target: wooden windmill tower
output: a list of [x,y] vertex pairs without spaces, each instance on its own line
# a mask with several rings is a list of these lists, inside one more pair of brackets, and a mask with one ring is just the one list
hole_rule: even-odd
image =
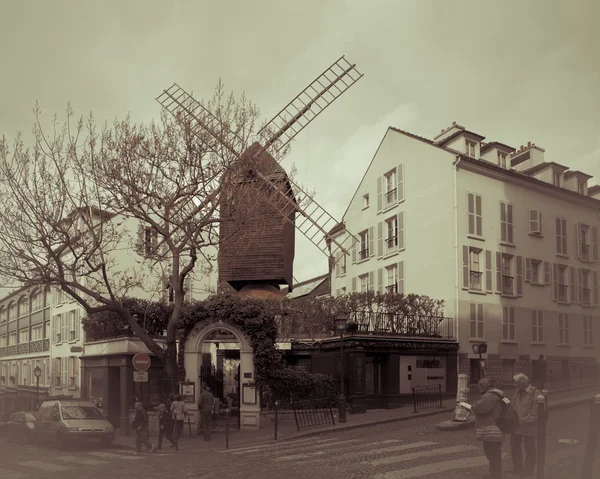
[[[291,291],[293,284],[293,269],[295,229],[299,230],[331,260],[350,253],[348,243],[356,244],[356,238],[351,233],[342,240],[331,237],[329,231],[340,223],[300,187],[291,180],[275,157],[313,120],[363,76],[342,56],[312,82],[258,132],[259,139],[246,148],[243,141],[207,109],[175,83],[158,97],[157,101],[176,118],[190,120],[197,124],[199,137],[212,136],[228,154],[237,158],[233,170],[224,173],[232,185],[221,200],[221,216],[220,235],[231,239],[221,244],[219,250],[219,282],[225,281],[238,291],[260,286],[278,290],[281,285],[287,285]],[[228,208],[237,208],[245,204],[258,209],[237,235],[235,222],[226,220]]]

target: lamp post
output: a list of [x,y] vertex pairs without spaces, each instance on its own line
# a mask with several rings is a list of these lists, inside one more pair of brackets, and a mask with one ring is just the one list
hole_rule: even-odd
[[335,320],[335,325],[336,329],[340,334],[340,388],[338,400],[338,423],[346,423],[346,398],[344,392],[344,364],[343,341],[344,333],[347,327],[347,318],[345,314],[338,314]]
[[473,344],[472,346],[472,350],[474,354],[478,354],[479,355],[481,374],[482,374],[482,378],[485,377],[485,360],[483,360],[482,355],[486,353],[487,351],[487,344],[485,343],[481,343],[477,344]]
[[39,406],[39,382],[42,372],[41,368],[37,365],[34,369],[34,375],[36,379],[36,410]]

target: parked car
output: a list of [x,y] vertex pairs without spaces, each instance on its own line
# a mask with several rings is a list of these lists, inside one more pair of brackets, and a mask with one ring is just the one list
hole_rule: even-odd
[[36,419],[36,413],[32,412],[18,412],[12,414],[5,426],[4,430],[4,434],[8,441],[15,440],[27,442],[31,442],[34,438],[33,434],[34,430],[34,426]]
[[62,448],[70,442],[79,442],[98,441],[106,445],[110,444],[114,439],[114,428],[92,402],[75,399],[63,399],[57,400],[51,399],[43,402],[39,410],[34,431],[35,444],[48,443],[53,443]]

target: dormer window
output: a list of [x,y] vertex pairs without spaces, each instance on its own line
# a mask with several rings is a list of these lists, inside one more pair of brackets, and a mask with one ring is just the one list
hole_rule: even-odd
[[585,184],[584,180],[578,179],[577,182],[577,192],[582,195],[585,194]]
[[476,156],[476,142],[474,142],[470,140],[466,140],[466,153],[468,157],[475,158]]
[[504,153],[500,151],[498,151],[497,154],[497,162],[498,166],[504,169],[508,168],[507,167],[507,155]]
[[560,187],[561,185],[560,179],[561,176],[559,172],[555,170],[553,170],[553,185],[556,186]]

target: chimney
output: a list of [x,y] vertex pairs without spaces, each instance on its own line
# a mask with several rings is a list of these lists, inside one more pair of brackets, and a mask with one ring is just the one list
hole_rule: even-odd
[[532,145],[533,144],[529,141],[528,140],[527,146],[529,149]]
[[441,129],[441,133],[444,133],[445,130],[443,129]]
[[456,125],[456,121],[453,121],[452,124],[452,126],[455,126]]

